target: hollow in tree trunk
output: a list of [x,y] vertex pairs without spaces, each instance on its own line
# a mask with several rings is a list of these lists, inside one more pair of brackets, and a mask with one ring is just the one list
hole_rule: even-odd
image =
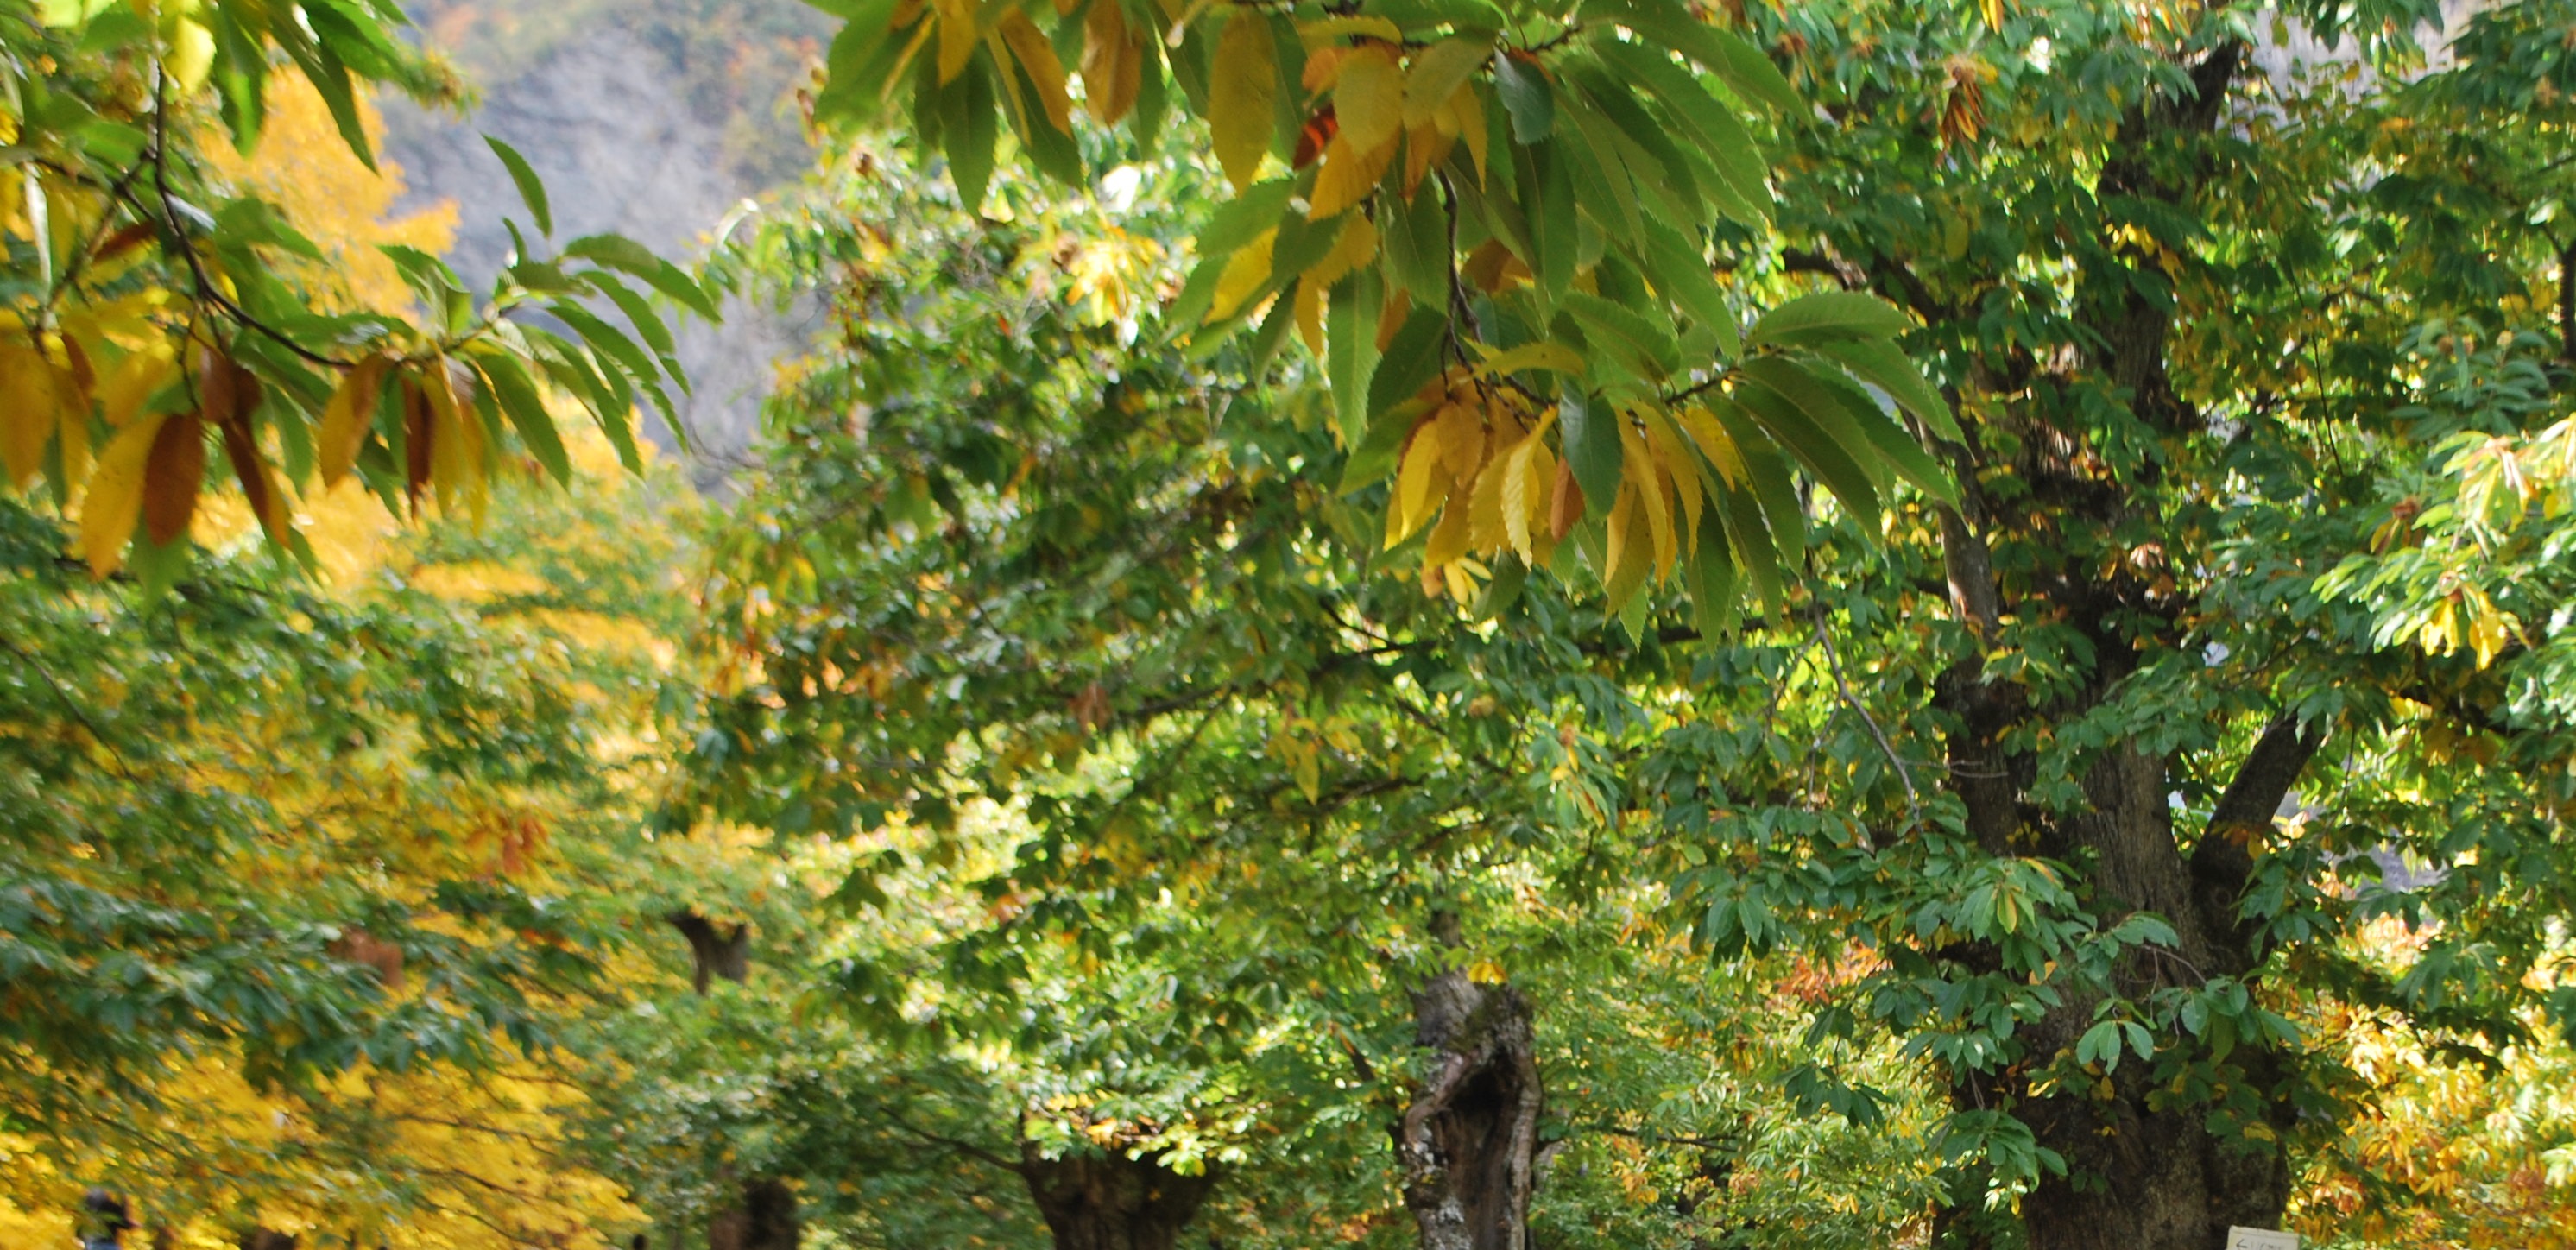
[[1533,1187],[1542,1093],[1527,1002],[1508,985],[1477,985],[1460,969],[1435,976],[1415,997],[1417,1041],[1434,1053],[1433,1067],[1394,1131],[1396,1152],[1404,1175],[1404,1201],[1416,1220],[1422,1250],[1529,1250],[1527,1211]]

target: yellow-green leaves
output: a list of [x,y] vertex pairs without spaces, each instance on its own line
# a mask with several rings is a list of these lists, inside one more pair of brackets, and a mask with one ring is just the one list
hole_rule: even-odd
[[1256,9],[1236,9],[1226,18],[1211,69],[1207,111],[1213,147],[1220,164],[1239,192],[1252,183],[1271,144],[1278,71],[1273,36],[1266,18]]

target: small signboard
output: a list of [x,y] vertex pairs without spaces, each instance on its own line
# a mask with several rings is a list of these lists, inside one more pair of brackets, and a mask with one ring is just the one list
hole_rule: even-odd
[[2224,1250],[2299,1250],[2299,1237],[2295,1234],[2277,1231],[2231,1226]]

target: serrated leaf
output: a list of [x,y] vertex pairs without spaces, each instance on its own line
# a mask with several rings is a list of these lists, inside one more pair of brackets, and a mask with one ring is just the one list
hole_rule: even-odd
[[1498,51],[1493,58],[1496,88],[1510,121],[1511,135],[1515,142],[1524,146],[1537,144],[1548,137],[1554,126],[1555,108],[1550,89],[1537,67],[1518,61],[1508,53]]
[[1416,128],[1433,122],[1436,111],[1443,107],[1489,58],[1492,52],[1491,43],[1461,37],[1444,40],[1415,55],[1405,77],[1402,119],[1406,128]]
[[206,452],[200,414],[192,411],[172,416],[160,423],[146,456],[141,513],[146,535],[155,544],[167,545],[187,533],[201,488],[205,469]]
[[1344,56],[1333,93],[1335,112],[1341,138],[1357,151],[1370,152],[1395,139],[1404,125],[1404,80],[1390,49],[1373,44],[1354,49]]
[[476,353],[475,364],[499,408],[528,450],[559,484],[569,484],[572,464],[551,415],[546,409],[539,391],[516,359],[498,351]]
[[1617,412],[1579,393],[1569,392],[1559,400],[1557,415],[1562,453],[1585,497],[1587,511],[1596,516],[1605,515],[1614,502],[1622,476],[1623,450],[1617,427],[1624,419]]
[[553,232],[549,201],[543,184],[531,166],[515,148],[496,137],[487,134],[482,137],[503,164],[541,234],[550,237]]
[[116,572],[123,562],[125,549],[140,519],[147,465],[167,415],[157,414],[138,418],[122,428],[101,453],[87,484],[79,525],[79,543],[94,576],[104,578]]
[[1368,387],[1368,410],[1373,414],[1400,404],[1441,373],[1442,353],[1449,327],[1445,316],[1430,309],[1415,308],[1389,341],[1375,368]]
[[351,471],[375,418],[382,381],[391,363],[382,355],[370,355],[351,367],[327,404],[317,442],[323,486],[334,487]]
[[1926,423],[1938,436],[1957,443],[1965,440],[1946,401],[1902,351],[1884,340],[1855,339],[1818,344],[1813,349],[1836,362],[1856,377],[1885,391],[1898,405]]
[[1749,346],[1778,345],[1811,346],[1854,339],[1891,338],[1911,328],[1906,315],[1882,299],[1858,292],[1824,291],[1801,296],[1775,307],[1758,319],[1746,340]]
[[1067,73],[1046,37],[1022,11],[1013,9],[996,26],[996,31],[1016,58],[1034,87],[1046,120],[1060,134],[1069,135],[1071,131],[1071,102],[1067,88]]
[[1223,169],[1239,192],[1250,186],[1271,146],[1278,72],[1273,36],[1266,16],[1257,9],[1241,9],[1230,12],[1220,35],[1210,75],[1207,112],[1213,148]]

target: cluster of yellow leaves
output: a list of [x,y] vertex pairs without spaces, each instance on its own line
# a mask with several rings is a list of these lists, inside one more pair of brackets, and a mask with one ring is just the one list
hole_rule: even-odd
[[[289,545],[297,527],[277,444],[253,428],[263,396],[260,384],[203,325],[181,323],[187,306],[170,291],[152,290],[35,310],[0,310],[0,467],[15,490],[49,477],[78,523],[80,553],[102,578],[122,568],[136,533],[158,548],[189,535],[202,503],[210,440],[219,443],[251,517],[272,540]],[[207,159],[228,178],[274,201],[289,222],[324,245],[324,263],[283,256],[277,261],[318,292],[324,308],[393,307],[409,299],[378,243],[443,246],[453,222],[452,207],[387,221],[384,215],[401,191],[395,176],[368,170],[341,142],[317,93],[299,78],[270,81],[270,137],[247,158],[211,143]],[[318,435],[322,486],[327,492],[350,474],[382,395],[399,398],[411,497],[480,511],[498,440],[464,387],[523,380],[496,354],[470,364],[434,355],[415,360],[374,354],[346,370]],[[34,243],[41,227],[51,254],[81,264],[88,284],[110,283],[142,255],[149,231],[99,231],[107,207],[77,185],[31,176],[0,218],[7,232]]]
[[2534,1018],[2536,1041],[2506,1051],[2500,1071],[2433,1056],[2416,1035],[2340,1006],[2315,1023],[2349,1050],[2351,1062],[2372,1086],[2373,1101],[2309,1167],[2291,1213],[2291,1227],[2321,1241],[2336,1235],[2383,1250],[2565,1250],[2576,1245],[2576,1093],[2576,1054]]
[[[1423,589],[1467,602],[1491,560],[1509,552],[1530,567],[1546,567],[1559,544],[1585,513],[1586,500],[1570,464],[1558,458],[1545,439],[1560,415],[1499,380],[1527,369],[1577,370],[1581,359],[1560,344],[1536,343],[1494,354],[1477,368],[1452,367],[1410,401],[1421,411],[1403,446],[1385,530],[1385,548],[1392,550],[1429,525],[1423,556]],[[1624,604],[1641,586],[1670,579],[1683,560],[1696,553],[1714,491],[1699,469],[1702,457],[1731,486],[1744,482],[1734,438],[1714,413],[1699,405],[1676,411],[1638,401],[1593,418],[1613,421],[1622,447],[1618,488],[1610,506],[1601,569],[1609,603]]]
[[66,1177],[36,1157],[0,1148],[0,1240],[12,1246],[69,1245],[82,1188],[103,1178],[154,1177],[162,1200],[133,1210],[155,1245],[180,1250],[235,1250],[241,1227],[264,1227],[318,1245],[349,1236],[397,1250],[509,1250],[532,1245],[572,1245],[641,1221],[617,1185],[565,1161],[563,1117],[579,1097],[559,1074],[521,1056],[494,1070],[467,1075],[439,1068],[397,1073],[352,1068],[309,1097],[254,1090],[221,1056],[202,1056],[157,1088],[162,1106],[125,1105],[120,1146],[84,1160],[86,1177]]

